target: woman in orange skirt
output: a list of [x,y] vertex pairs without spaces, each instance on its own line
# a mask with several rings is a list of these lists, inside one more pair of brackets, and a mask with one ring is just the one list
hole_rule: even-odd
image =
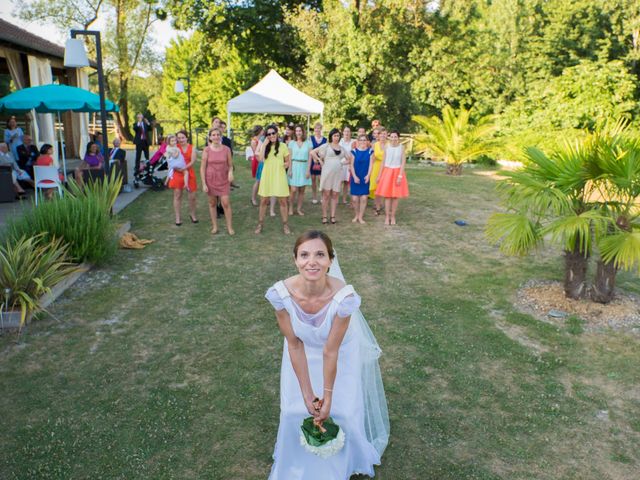
[[[196,214],[196,199],[197,185],[194,166],[196,160],[196,156],[193,151],[193,146],[188,143],[188,137],[186,131],[182,130],[176,134],[178,147],[185,160],[188,173],[188,197],[190,216],[192,223],[199,223]],[[181,210],[182,192],[185,187],[184,174],[182,169],[175,169],[172,177],[167,186],[174,190],[173,202],[175,214],[175,222],[176,226],[181,226]]]
[[396,130],[392,130],[389,136],[390,142],[385,149],[382,167],[377,179],[377,187],[375,192],[376,196],[381,196],[385,198],[385,225],[396,225],[396,214],[398,203],[400,198],[405,198],[409,196],[408,184],[405,175],[406,157],[403,146],[399,144],[399,132]]

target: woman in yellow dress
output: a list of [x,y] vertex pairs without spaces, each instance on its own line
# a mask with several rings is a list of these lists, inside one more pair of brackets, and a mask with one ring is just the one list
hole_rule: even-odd
[[276,125],[269,125],[266,130],[266,137],[259,151],[259,159],[264,162],[258,193],[260,197],[259,216],[259,223],[255,230],[256,235],[262,232],[267,207],[271,197],[277,197],[280,207],[281,218],[283,223],[283,230],[285,234],[289,234],[290,230],[288,224],[288,207],[287,202],[289,195],[289,188],[286,170],[291,167],[289,150],[286,144],[280,142],[277,135],[278,131]]
[[375,214],[380,215],[383,199],[381,196],[376,195],[377,182],[376,180],[380,171],[387,143],[387,130],[383,127],[379,127],[377,141],[373,144],[374,156],[373,155],[374,161],[370,177],[370,192],[369,197],[375,199],[374,202]]

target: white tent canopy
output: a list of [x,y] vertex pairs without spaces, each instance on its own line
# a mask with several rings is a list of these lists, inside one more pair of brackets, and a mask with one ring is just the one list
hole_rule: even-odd
[[228,130],[228,136],[231,128],[231,113],[264,113],[288,115],[304,115],[308,117],[313,114],[323,115],[324,105],[321,101],[315,99],[295,88],[279,75],[273,68],[265,77],[247,91],[227,102]]

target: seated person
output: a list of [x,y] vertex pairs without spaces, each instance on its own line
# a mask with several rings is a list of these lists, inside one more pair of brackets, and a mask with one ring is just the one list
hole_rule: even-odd
[[126,152],[124,149],[120,148],[121,142],[120,138],[116,136],[113,140],[113,148],[109,150],[108,154],[109,164],[110,169],[112,168],[116,168],[116,170],[122,177],[122,184],[124,185],[128,183],[128,177],[126,157]]
[[99,150],[99,146],[95,142],[90,142],[87,147],[87,151],[83,160],[80,165],[75,171],[75,176],[76,180],[79,184],[83,184],[84,171],[93,170],[102,170],[104,167],[104,159]]
[[17,149],[18,158],[17,160],[18,166],[22,169],[26,171],[33,177],[33,166],[39,154],[38,148],[34,145],[33,146],[31,135],[25,134],[23,138],[23,144],[18,146]]
[[[35,162],[35,166],[54,166],[55,164],[53,157],[53,146],[49,144],[44,144],[40,150],[40,154]],[[54,192],[54,188],[49,188],[45,190],[46,198],[52,198]],[[60,182],[64,182],[64,176],[59,173]],[[43,183],[53,183],[52,181],[48,180],[44,180]]]
[[26,193],[19,183],[19,181],[24,181],[34,187],[34,183],[29,174],[20,168],[10,152],[7,143],[3,142],[0,145],[0,166],[7,166],[11,168],[12,172],[12,180],[15,191],[19,198],[23,199]]

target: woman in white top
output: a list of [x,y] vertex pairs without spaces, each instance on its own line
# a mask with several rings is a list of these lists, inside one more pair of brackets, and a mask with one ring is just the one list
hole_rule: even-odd
[[[340,144],[346,152],[351,152],[355,147],[356,142],[352,138],[352,133],[350,127],[346,126],[343,129],[343,136],[341,140],[340,139]],[[347,197],[349,189],[350,172],[349,167],[349,163],[343,165],[343,170],[342,199],[342,203],[346,205],[348,204]]]
[[321,164],[322,168],[320,183],[320,187],[322,194],[322,223],[327,225],[327,209],[330,208],[330,220],[332,224],[336,224],[336,209],[343,181],[343,176],[342,169],[344,165],[349,163],[351,156],[350,152],[344,150],[340,143],[340,130],[333,128],[329,134],[329,143],[320,146],[310,151],[312,158]]
[[24,134],[22,129],[17,126],[16,118],[13,116],[7,121],[6,128],[4,132],[4,142],[6,142],[14,159],[16,162],[19,158],[17,150],[18,146],[23,145],[23,140]]
[[[298,239],[294,247],[294,261],[299,273],[275,284],[267,292],[266,297],[273,306],[280,330],[285,338],[280,379],[280,422],[269,480],[347,480],[354,474],[374,475],[374,465],[380,464],[382,455],[387,445],[390,431],[387,406],[378,361],[381,351],[359,308],[361,300],[351,285],[345,285],[331,241],[322,231],[307,231]],[[342,449],[328,459],[312,454],[301,446],[300,440],[302,420],[311,415],[316,421],[323,422],[331,416],[345,433],[345,443]],[[317,398],[322,400],[318,403],[313,402]]]
[[405,175],[405,171],[406,157],[403,146],[399,143],[399,132],[396,130],[392,130],[389,136],[389,143],[384,152],[384,156],[381,169],[377,179],[376,196],[384,197],[385,201],[385,225],[396,225],[396,214],[399,198],[405,198],[409,196],[408,184]]

